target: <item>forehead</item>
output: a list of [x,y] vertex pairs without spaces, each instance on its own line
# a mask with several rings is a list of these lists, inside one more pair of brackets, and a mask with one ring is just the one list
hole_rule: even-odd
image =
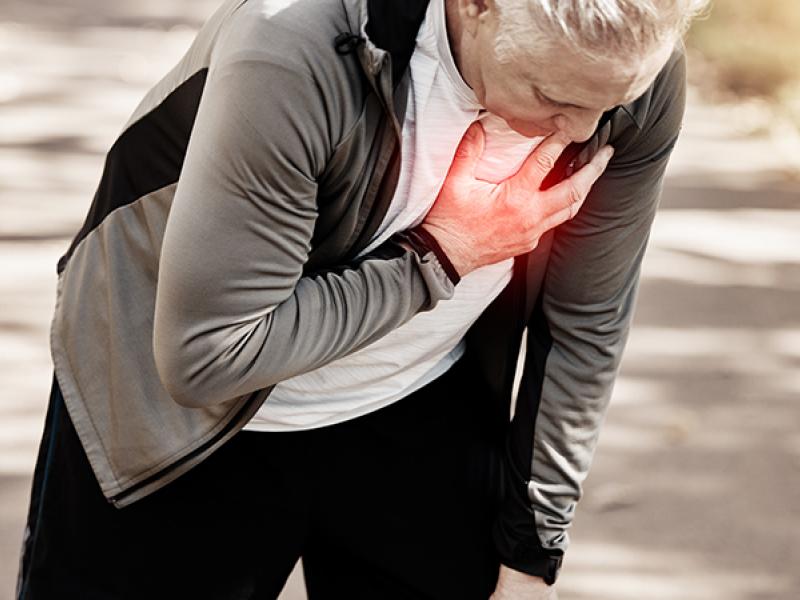
[[532,57],[526,57],[508,64],[515,67],[516,74],[549,98],[563,104],[572,104],[585,108],[605,110],[614,106],[631,102],[643,94],[653,81],[671,54],[673,43],[669,41],[647,53],[636,56],[620,57],[592,56],[561,44],[542,48]]

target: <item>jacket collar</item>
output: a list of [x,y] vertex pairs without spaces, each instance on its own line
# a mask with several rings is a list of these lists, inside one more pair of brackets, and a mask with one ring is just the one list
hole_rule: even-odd
[[368,15],[365,30],[366,35],[374,45],[385,50],[391,55],[392,73],[392,81],[396,83],[405,71],[408,65],[415,47],[417,33],[424,18],[430,0],[366,0]]
[[336,37],[334,44],[338,53],[345,54],[356,51],[367,76],[374,80],[389,56],[392,67],[391,80],[394,87],[400,79],[408,66],[415,47],[417,33],[425,15],[430,0],[341,0],[347,16],[349,31],[343,32]]

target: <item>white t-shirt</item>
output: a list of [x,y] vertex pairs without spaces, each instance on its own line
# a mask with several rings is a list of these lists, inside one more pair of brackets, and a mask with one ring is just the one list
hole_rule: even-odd
[[[431,311],[420,313],[406,323],[370,345],[317,369],[279,383],[245,429],[257,431],[283,431],[315,428],[348,420],[391,404],[443,374],[463,353],[465,332],[511,280],[513,258],[475,270],[461,279],[452,298],[441,302]],[[364,253],[368,253],[395,233],[419,224],[433,204],[444,181],[456,149],[469,125],[478,117],[482,108],[472,90],[462,79],[450,51],[446,29],[444,0],[431,0],[418,34],[410,65],[411,88],[402,129],[402,159],[398,185],[387,214]],[[526,156],[543,138],[526,138],[510,129],[503,120],[485,111],[480,115],[486,134],[485,150],[475,176],[490,181],[499,181],[516,172]]]

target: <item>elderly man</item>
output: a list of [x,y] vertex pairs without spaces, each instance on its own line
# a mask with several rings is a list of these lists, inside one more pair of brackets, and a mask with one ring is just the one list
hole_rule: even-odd
[[[696,0],[295,0],[227,0],[207,22],[180,63],[146,95],[108,153],[105,169],[86,222],[59,263],[58,299],[52,327],[53,387],[32,492],[18,588],[18,598],[274,598],[301,555],[310,598],[554,598],[554,583],[630,324],[641,263],[667,160],[678,135],[684,104],[684,62],[679,39],[700,3]],[[513,384],[521,355],[521,382]]]

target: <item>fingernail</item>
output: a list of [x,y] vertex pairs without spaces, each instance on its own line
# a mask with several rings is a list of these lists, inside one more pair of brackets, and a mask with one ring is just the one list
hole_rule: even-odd
[[606,155],[606,161],[610,160],[613,157],[615,150],[612,146],[608,145],[607,144],[604,148]]

